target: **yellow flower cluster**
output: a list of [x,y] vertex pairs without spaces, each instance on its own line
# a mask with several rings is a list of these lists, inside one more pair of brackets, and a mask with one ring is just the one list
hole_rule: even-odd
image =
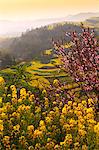
[[0,86],[2,86],[5,82],[4,78],[0,76]]
[[[18,97],[17,89],[15,85],[10,86],[11,92],[11,101],[8,100],[8,95],[4,96],[4,95],[1,96],[0,105],[1,106],[0,111],[0,136],[1,142],[0,149],[4,149],[11,150],[9,149],[18,150],[23,150],[21,149],[30,150],[37,150],[35,149],[44,150],[70,150],[68,149],[77,150],[83,150],[94,149],[98,150],[99,144],[98,139],[99,141],[99,122],[97,121],[93,99],[89,98],[88,100],[80,100],[74,101],[68,100],[67,102],[63,102],[63,98],[60,92],[56,92],[62,88],[58,87],[59,83],[56,79],[54,82],[54,89],[51,89],[51,91],[43,90],[42,92],[38,90],[39,95],[31,92],[32,91],[28,91],[24,88],[21,88]],[[66,98],[66,95],[63,97]]]
[[56,78],[53,82],[53,85],[57,87],[58,87],[59,83],[59,82]]
[[11,99],[13,104],[17,104],[17,91],[15,85],[11,85],[10,88],[12,91],[12,99]]
[[99,137],[99,121],[94,127],[94,131]]
[[3,131],[4,127],[3,124],[3,120],[0,120],[0,135],[3,135]]
[[25,99],[26,99],[26,94],[27,96],[26,92],[26,89],[24,88],[23,87],[20,91],[20,98]]

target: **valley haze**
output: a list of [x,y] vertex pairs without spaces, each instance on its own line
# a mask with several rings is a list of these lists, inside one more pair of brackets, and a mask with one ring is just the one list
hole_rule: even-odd
[[65,17],[57,18],[40,19],[36,20],[24,20],[22,21],[18,20],[20,21],[4,20],[0,20],[0,37],[6,38],[7,37],[14,37],[19,36],[23,33],[21,32],[25,32],[29,30],[37,28],[51,24],[61,22],[78,22],[85,21],[85,20],[90,18],[93,17],[99,17],[99,12],[84,12],[86,13],[81,13],[74,15],[69,15]]

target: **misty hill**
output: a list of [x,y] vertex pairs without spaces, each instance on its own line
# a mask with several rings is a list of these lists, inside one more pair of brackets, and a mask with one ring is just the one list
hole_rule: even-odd
[[74,15],[70,15],[66,17],[66,20],[69,21],[84,21],[89,18],[94,17],[99,17],[99,12],[95,13],[91,12],[86,12],[88,13],[81,13]]
[[29,29],[29,30],[42,27],[49,24],[61,22],[66,20],[66,18],[50,18],[48,19],[43,19],[37,20],[31,21],[33,20],[18,21],[1,20],[0,21],[0,36],[7,37],[11,37],[20,36],[22,32],[27,32],[25,31]]
[[94,17],[87,19],[86,22],[88,25],[94,26],[98,28],[99,28],[99,17]]
[[32,59],[41,57],[42,52],[47,49],[51,49],[53,47],[52,44],[52,38],[56,41],[61,40],[69,42],[68,41],[70,40],[69,37],[66,37],[65,34],[66,31],[71,31],[75,30],[79,32],[81,32],[81,30],[80,26],[64,22],[62,23],[54,24],[39,28],[33,29],[24,33],[19,37],[14,38],[10,38],[5,40],[0,43],[0,49],[1,53],[6,53],[13,57],[17,60],[30,60]]
[[[52,43],[52,38],[56,41],[60,40],[60,42],[64,42],[65,41],[69,42],[70,40],[70,38],[65,36],[65,32],[68,32],[76,30],[77,32],[81,32],[81,26],[73,23],[63,22],[62,23],[58,23],[46,26],[43,27],[30,30],[27,31],[23,33],[22,34],[20,37],[10,38],[4,40],[0,42],[0,52],[1,50],[0,57],[0,61],[2,62],[1,66],[5,66],[8,57],[9,59],[9,63],[11,59],[11,63],[9,64],[13,64],[13,62],[18,61],[25,61],[35,59],[44,59],[46,58],[42,58],[42,54],[44,50],[50,49],[53,48]],[[99,36],[99,29],[95,27],[96,35]],[[46,59],[48,59],[47,57]],[[46,61],[45,59],[44,61]],[[5,64],[4,62],[5,60]]]
[[89,18],[94,17],[99,17],[99,12],[97,13],[87,12],[89,13],[81,13],[74,15],[70,15],[65,17],[59,18],[50,18],[46,19],[32,20],[26,20],[22,21],[18,20],[19,21],[4,20],[0,20],[0,38],[1,36],[6,37],[11,37],[20,36],[22,32],[26,32],[26,30],[28,30],[29,28],[29,30],[37,28],[44,27],[45,25],[49,25],[50,24],[62,22],[66,21],[70,21],[75,22],[84,21]]

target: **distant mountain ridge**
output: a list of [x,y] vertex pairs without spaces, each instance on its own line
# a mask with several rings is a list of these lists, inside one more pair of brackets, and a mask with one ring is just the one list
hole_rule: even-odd
[[75,15],[71,15],[67,16],[66,20],[67,18],[67,21],[85,21],[85,20],[90,18],[93,17],[99,17],[99,12],[95,13],[91,12],[86,12],[88,13],[80,13]]
[[0,36],[7,37],[11,37],[20,36],[22,32],[24,32],[29,29],[29,30],[41,27],[42,26],[43,26],[55,23],[67,21],[72,22],[70,21],[75,22],[76,22],[80,21],[78,22],[85,21],[85,20],[90,18],[93,17],[99,17],[99,12],[95,13],[90,12],[86,13],[81,13],[74,15],[70,15],[65,17],[59,18],[50,18],[46,19],[32,20],[18,21],[4,20],[0,20]]
[[48,18],[50,19],[45,19],[35,20],[31,21],[33,20],[18,21],[1,20],[0,21],[0,36],[7,37],[11,37],[20,36],[22,32],[23,32],[33,29],[43,27],[43,26],[51,24],[65,21],[66,18]]
[[86,22],[87,24],[95,27],[99,28],[99,17],[93,17],[86,20]]

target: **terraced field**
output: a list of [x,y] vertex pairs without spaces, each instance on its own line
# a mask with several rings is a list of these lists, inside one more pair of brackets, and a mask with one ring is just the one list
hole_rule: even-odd
[[35,75],[42,76],[47,78],[51,78],[56,77],[54,78],[59,77],[61,77],[59,78],[64,77],[68,75],[63,71],[61,70],[60,72],[60,68],[56,67],[56,63],[54,64],[50,63],[46,64],[43,64],[37,61],[38,62],[34,61],[32,62],[31,63],[31,67],[30,65],[27,69],[27,71]]

